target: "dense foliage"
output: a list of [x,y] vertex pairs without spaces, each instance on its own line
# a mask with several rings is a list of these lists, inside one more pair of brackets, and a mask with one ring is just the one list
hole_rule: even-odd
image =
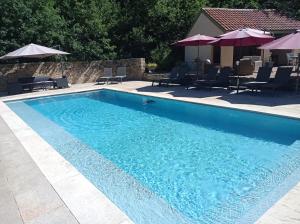
[[8,52],[31,42],[48,46],[56,47],[60,46],[64,50],[72,53],[70,59],[88,60],[97,59],[107,59],[133,57],[145,57],[150,61],[167,66],[180,59],[182,49],[175,48],[169,45],[179,39],[183,38],[200,12],[200,8],[205,6],[216,7],[247,8],[276,8],[287,15],[300,18],[300,0],[285,1],[279,0],[226,0],[222,1],[212,0],[90,0],[0,0],[1,15],[0,22],[0,55]]

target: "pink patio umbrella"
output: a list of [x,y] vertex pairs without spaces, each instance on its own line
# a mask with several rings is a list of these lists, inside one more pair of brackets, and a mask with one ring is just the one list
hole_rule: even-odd
[[210,44],[208,43],[215,40],[218,39],[210,36],[209,36],[198,34],[193,36],[192,36],[176,42],[175,45],[180,46],[198,46],[205,45]]
[[198,34],[193,36],[192,36],[176,42],[175,41],[174,45],[179,46],[198,46],[198,58],[199,56],[199,46],[207,45],[211,42],[216,40],[218,39],[210,36],[209,36]]
[[[300,50],[300,30],[297,30],[296,32],[282,37],[271,42],[263,45],[258,48],[260,49],[269,49],[288,50]],[[296,86],[296,92],[298,92],[299,80],[299,66],[300,60],[298,57],[297,79]]]
[[[270,42],[275,38],[261,30],[259,30],[248,28],[245,28],[233,31],[232,31],[219,36],[219,39],[216,40],[209,43],[215,46],[232,46],[236,47],[253,46],[261,45]],[[237,73],[237,94],[239,91],[239,76]]]
[[220,35],[220,38],[214,41],[210,42],[210,44],[217,46],[234,46],[238,47],[247,46],[255,46],[265,44],[270,42],[275,38],[264,32],[264,31],[253,29],[248,28],[244,28],[242,29],[241,29],[229,32],[222,35]]
[[[214,41],[218,39],[210,36],[209,36],[198,34],[193,36],[192,36],[176,42],[175,41],[174,45],[179,46],[198,46],[197,56],[197,60],[199,58],[200,48],[198,47],[205,45],[210,45],[208,44],[212,41]],[[197,63],[198,69],[197,68],[197,72],[198,74],[199,67],[199,63]]]
[[300,49],[300,30],[297,30],[296,32],[282,37],[271,42],[263,45],[258,48],[260,49],[280,49],[285,50]]

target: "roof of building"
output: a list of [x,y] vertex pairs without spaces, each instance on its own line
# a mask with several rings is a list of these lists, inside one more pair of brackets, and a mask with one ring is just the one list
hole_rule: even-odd
[[263,30],[270,31],[288,31],[300,29],[300,21],[293,19],[287,17],[279,13],[274,10],[267,9],[263,10],[253,9],[239,9],[217,8],[203,8],[202,10],[215,22],[225,31],[230,31],[246,27]]

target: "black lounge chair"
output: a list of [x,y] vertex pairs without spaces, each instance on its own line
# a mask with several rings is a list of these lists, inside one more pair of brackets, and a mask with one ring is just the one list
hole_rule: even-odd
[[290,77],[292,73],[293,69],[293,66],[281,66],[280,68],[279,66],[276,72],[274,80],[271,81],[265,84],[260,86],[259,89],[270,89],[274,91],[280,88],[286,87],[289,85]]
[[[158,83],[159,87],[161,85],[164,80],[168,80],[167,81],[175,79],[178,77],[178,73],[179,67],[177,66],[173,67],[172,69],[169,73],[156,75],[157,76],[160,78],[154,79],[153,78],[152,85],[153,87],[155,83]],[[163,76],[165,77],[160,77],[162,76]]]
[[54,87],[59,88],[68,88],[69,86],[68,81],[66,77],[62,77],[64,78],[60,78],[54,79]]
[[251,91],[256,90],[261,86],[267,84],[269,82],[272,70],[272,67],[269,67],[265,66],[263,67],[259,67],[259,68],[255,81],[252,81],[241,83],[241,86],[245,86],[247,88],[253,90]]
[[211,81],[216,80],[219,69],[220,68],[215,67],[211,67],[208,71],[207,74],[203,75],[204,76],[203,79],[199,79],[195,81],[194,85],[196,86],[200,85],[201,87],[201,84],[207,82],[207,81]]
[[174,67],[168,75],[168,77],[163,78],[159,79],[159,85],[167,85],[167,87],[170,83],[174,84],[178,84],[183,85],[185,84],[185,75],[188,73],[189,69],[187,65],[182,65],[184,66]]
[[196,87],[200,88],[203,87],[205,88],[206,87],[210,88],[215,87],[228,87],[230,84],[229,80],[231,75],[233,75],[233,71],[232,68],[228,67],[224,67],[220,69],[220,73],[218,74],[217,75],[215,79],[209,80],[202,80],[195,83]]
[[7,88],[8,95],[13,95],[23,93],[23,89],[21,84],[19,83],[9,83],[7,87]]

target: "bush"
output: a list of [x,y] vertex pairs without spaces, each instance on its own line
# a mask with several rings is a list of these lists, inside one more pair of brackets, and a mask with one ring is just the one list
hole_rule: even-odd
[[183,58],[184,52],[184,48],[172,47],[171,47],[167,45],[160,45],[160,46],[151,51],[151,55],[150,57],[153,62],[157,63],[157,71],[168,71],[177,64],[183,61],[185,59]]

